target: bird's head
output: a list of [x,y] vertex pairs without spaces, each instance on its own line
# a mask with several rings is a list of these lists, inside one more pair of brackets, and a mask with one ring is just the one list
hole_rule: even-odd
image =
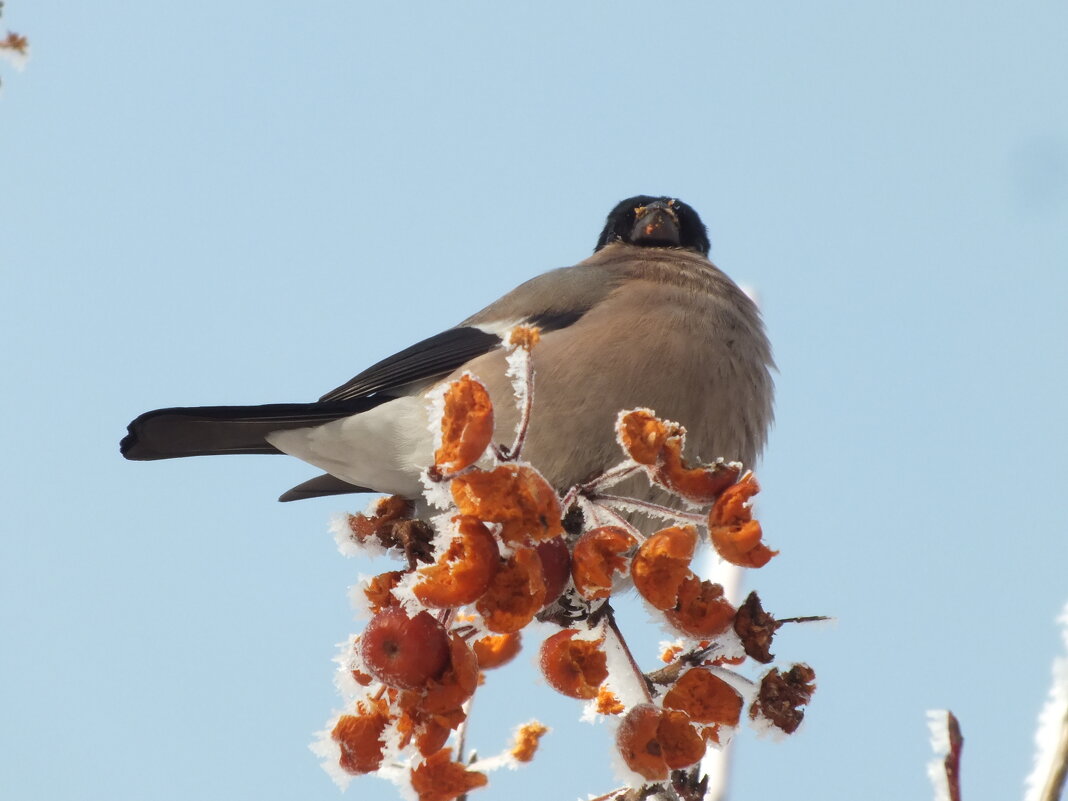
[[678,248],[690,250],[707,256],[710,244],[705,226],[694,209],[675,198],[639,195],[622,201],[610,212],[595,248],[595,252],[616,241],[643,247]]

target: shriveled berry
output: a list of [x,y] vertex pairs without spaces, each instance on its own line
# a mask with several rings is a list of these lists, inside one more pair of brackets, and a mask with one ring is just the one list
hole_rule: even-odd
[[572,571],[576,588],[585,599],[606,598],[610,596],[615,577],[626,572],[630,561],[624,554],[638,543],[636,539],[623,528],[616,526],[603,526],[584,532],[576,543],[572,561]]
[[599,687],[608,678],[607,659],[603,647],[603,640],[576,639],[579,631],[572,629],[566,629],[553,635],[545,640],[540,651],[540,667],[548,683],[559,692],[570,697],[581,699],[589,699],[597,697]]
[[723,587],[719,584],[704,580],[691,573],[681,584],[678,594],[678,602],[675,608],[665,611],[665,616],[673,626],[693,637],[705,639],[717,636],[729,628],[734,618],[735,610],[724,597]]
[[521,635],[518,631],[510,634],[487,635],[473,642],[472,647],[478,661],[479,668],[483,670],[499,667],[511,661],[519,652],[521,648]]

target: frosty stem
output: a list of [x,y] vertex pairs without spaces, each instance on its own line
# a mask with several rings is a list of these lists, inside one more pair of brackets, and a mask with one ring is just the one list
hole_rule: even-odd
[[615,619],[614,611],[606,601],[604,605],[605,611],[605,623],[619,647],[623,652],[646,700],[652,702],[653,698],[649,681],[637,663]]
[[1046,780],[1039,797],[1039,801],[1058,801],[1062,796],[1068,774],[1068,711],[1061,721],[1061,726],[1058,743],[1053,756],[1053,762],[1050,773]]

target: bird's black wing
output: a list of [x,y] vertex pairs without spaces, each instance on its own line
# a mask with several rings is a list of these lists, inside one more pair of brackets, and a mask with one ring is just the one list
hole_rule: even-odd
[[565,328],[573,324],[594,305],[606,296],[619,281],[620,274],[602,266],[580,265],[556,269],[529,280],[457,326],[420,342],[371,366],[346,383],[323,396],[320,401],[341,401],[389,391],[417,382],[442,377],[461,367],[467,362],[500,346],[502,341],[499,333],[519,323],[538,326],[544,333]]
[[[412,383],[447,375],[473,359],[493,350],[502,344],[502,336],[475,326],[459,326],[433,336],[403,350],[371,366],[344,384],[321,397],[320,402],[344,401],[403,387]],[[533,315],[520,322],[537,326],[544,332],[562,328],[571,324],[581,316],[582,312],[555,312]]]
[[446,375],[476,357],[487,353],[500,345],[501,337],[473,326],[462,326],[439,333],[378,362],[360,373],[349,381],[321,397],[320,402],[327,402],[347,400],[397,388],[416,382]]

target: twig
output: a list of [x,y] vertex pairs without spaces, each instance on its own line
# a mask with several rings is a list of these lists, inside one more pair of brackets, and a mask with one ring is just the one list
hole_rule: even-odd
[[514,461],[519,460],[528,431],[531,415],[534,387],[534,372],[531,352],[529,346],[520,344],[508,356],[509,368],[508,372],[513,375],[513,384],[517,397],[520,416],[514,441],[510,448],[499,447],[497,456],[503,461]]
[[634,675],[637,679],[646,700],[651,703],[653,699],[651,684],[635,660],[615,619],[614,612],[609,603],[605,602],[604,607],[605,611],[604,618],[606,624],[616,642],[625,655]]
[[639,465],[628,460],[623,462],[582,484],[572,487],[566,494],[563,500],[563,508],[567,508],[576,501],[578,496],[594,494],[598,489],[611,486],[628,477],[640,469]]
[[1059,739],[1053,755],[1052,768],[1039,796],[1039,801],[1058,801],[1062,795],[1068,775],[1068,709],[1062,719]]
[[462,706],[465,716],[457,728],[457,745],[456,743],[457,762],[463,763],[463,755],[466,744],[466,736],[468,725],[470,718],[470,710],[473,699],[472,695]]
[[679,522],[690,523],[704,526],[707,522],[707,515],[680,511],[658,504],[646,501],[611,495],[596,494],[589,497],[594,503],[619,506],[626,508],[631,508],[651,516],[673,519]]
[[640,791],[636,789],[625,787],[621,787],[590,800],[591,801],[631,801],[642,797],[638,794]]
[[685,668],[699,666],[715,650],[719,647],[716,643],[704,648],[696,648],[682,654],[671,663],[662,668],[647,674],[648,680],[655,684],[670,684],[677,680]]
[[606,517],[610,518],[617,525],[625,529],[640,542],[644,542],[646,538],[644,534],[624,517],[621,513],[607,506],[598,504],[583,498],[584,503],[583,508],[584,512],[588,511],[590,519],[598,523]]
[[800,616],[798,617],[782,618],[776,619],[776,623],[798,623],[817,622],[830,620],[834,619],[830,616]]
[[958,720],[951,711],[946,710],[947,720],[946,724],[949,741],[949,749],[944,761],[944,766],[949,793],[951,801],[961,801],[960,780],[960,764],[963,739]]

